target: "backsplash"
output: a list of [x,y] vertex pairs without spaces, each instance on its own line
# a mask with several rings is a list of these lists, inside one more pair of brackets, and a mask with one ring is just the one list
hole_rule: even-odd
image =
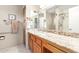
[[51,32],[52,33],[62,35],[71,37],[75,38],[79,38],[79,33],[75,33],[67,32],[59,32],[55,30],[43,29],[39,29],[39,31]]

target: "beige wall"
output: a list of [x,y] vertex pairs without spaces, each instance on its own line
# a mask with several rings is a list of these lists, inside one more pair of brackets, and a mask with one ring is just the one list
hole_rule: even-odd
[[23,33],[22,35],[23,28],[21,27],[23,23],[23,6],[17,5],[19,6],[15,5],[0,5],[0,26],[1,30],[0,28],[0,33],[3,32],[11,32],[11,23],[10,25],[6,25],[3,21],[5,19],[6,20],[10,20],[8,18],[8,14],[15,14],[16,16],[16,20],[20,20],[18,21],[22,24],[19,25],[19,30],[17,34],[10,34],[12,33],[6,34],[0,34],[1,37],[1,35],[5,36],[5,40],[0,40],[0,49],[12,46],[19,44],[23,42]]
[[39,11],[40,7],[39,5],[27,5],[26,8],[26,17],[30,17],[31,11]]
[[69,32],[72,32],[79,33],[79,5],[75,7],[69,9]]

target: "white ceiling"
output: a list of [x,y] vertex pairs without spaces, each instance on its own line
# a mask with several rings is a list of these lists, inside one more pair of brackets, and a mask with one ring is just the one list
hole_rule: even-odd
[[56,6],[52,6],[52,7],[47,9],[48,12],[52,12],[53,13],[54,12],[56,8],[61,8],[68,9],[76,6],[78,5],[54,5]]
[[48,9],[56,5],[42,5],[44,4],[40,5],[40,8],[43,9]]

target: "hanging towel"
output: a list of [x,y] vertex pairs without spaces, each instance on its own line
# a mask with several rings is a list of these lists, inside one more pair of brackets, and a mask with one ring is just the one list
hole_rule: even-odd
[[12,26],[12,33],[17,33],[18,31],[18,21],[14,20],[13,19],[11,24]]

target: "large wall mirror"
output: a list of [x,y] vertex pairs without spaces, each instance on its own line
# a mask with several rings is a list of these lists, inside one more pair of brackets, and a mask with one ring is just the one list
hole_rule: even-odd
[[79,6],[77,5],[56,5],[52,6],[49,8],[50,7],[46,8],[40,8],[40,5],[38,9],[38,6],[37,6],[30,11],[29,10],[30,14],[30,18],[28,22],[28,28],[41,29],[46,30],[51,32],[55,32],[61,34],[69,36],[78,37],[79,37],[79,25],[78,27],[79,23]]
[[79,38],[79,25],[78,27],[79,23],[79,6],[77,5],[54,5],[56,6],[52,6],[52,7],[45,10],[46,12],[46,17],[45,15],[46,19],[46,29],[49,30],[55,30],[57,32],[63,33],[61,32],[67,33],[68,36],[70,32],[71,33],[70,37],[71,35],[72,37],[72,33],[75,34],[73,33],[78,34],[74,36],[77,36],[78,35]]

